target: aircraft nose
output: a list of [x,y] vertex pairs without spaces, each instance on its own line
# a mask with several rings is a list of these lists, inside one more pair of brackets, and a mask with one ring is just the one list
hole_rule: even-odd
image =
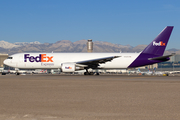
[[7,65],[8,64],[8,60],[6,58],[3,62],[3,64]]

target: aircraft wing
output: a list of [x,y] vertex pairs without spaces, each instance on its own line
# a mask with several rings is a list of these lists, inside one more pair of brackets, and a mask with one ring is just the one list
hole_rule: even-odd
[[121,57],[119,56],[110,56],[112,57],[108,57],[95,59],[88,60],[76,62],[76,64],[85,65],[91,68],[97,68],[95,67],[99,66],[100,63],[105,63],[110,61],[116,58]]

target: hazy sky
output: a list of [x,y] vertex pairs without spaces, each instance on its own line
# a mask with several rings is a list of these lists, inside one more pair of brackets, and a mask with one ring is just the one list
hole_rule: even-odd
[[60,40],[69,40],[73,42],[84,39],[93,39],[93,41],[104,41],[119,44],[136,46],[140,44],[148,44],[167,26],[174,26],[174,29],[167,47],[168,49],[173,48],[180,49],[180,0],[0,0],[0,41],[2,40],[14,43],[15,42],[29,42],[38,41],[42,43],[48,42],[49,43],[54,43]]

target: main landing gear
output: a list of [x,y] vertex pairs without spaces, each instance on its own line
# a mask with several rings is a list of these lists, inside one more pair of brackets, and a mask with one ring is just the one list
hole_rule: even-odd
[[99,75],[98,71],[97,73],[93,72],[88,72],[88,70],[87,68],[85,73],[84,71],[84,75]]
[[84,75],[94,75],[94,72],[84,72]]

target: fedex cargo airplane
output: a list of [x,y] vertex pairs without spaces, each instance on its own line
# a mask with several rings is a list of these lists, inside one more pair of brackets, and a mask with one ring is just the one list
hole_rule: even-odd
[[60,69],[62,73],[63,72],[74,72],[79,70],[83,70],[85,69],[84,75],[93,75],[93,73],[88,71],[90,69],[125,69],[138,67],[166,61],[168,61],[173,54],[164,56],[163,55],[172,31],[173,30],[173,26],[168,26],[141,52],[139,53],[19,53],[9,56],[4,62],[5,65],[16,68],[17,72],[17,75],[19,75],[18,70],[21,69]]

